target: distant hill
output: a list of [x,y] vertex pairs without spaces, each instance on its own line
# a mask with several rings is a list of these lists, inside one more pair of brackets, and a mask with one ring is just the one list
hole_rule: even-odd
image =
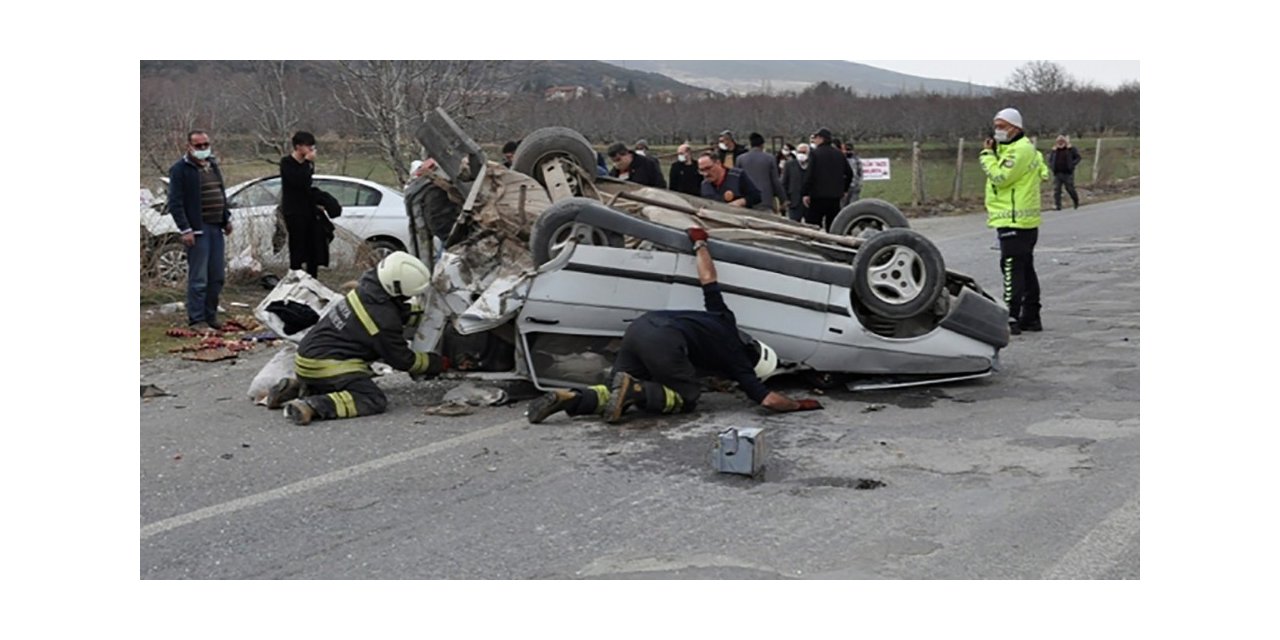
[[[505,86],[492,87],[497,90],[516,92],[522,91],[539,92],[556,86],[582,87],[594,95],[612,95],[633,89],[636,95],[643,97],[669,91],[673,97],[679,98],[709,93],[706,89],[677,81],[666,76],[637,69],[628,69],[593,60],[576,61],[512,61],[504,63],[509,66],[513,79]],[[154,61],[142,60],[140,64],[140,76],[178,76],[197,73],[228,74],[248,73],[252,71],[252,63],[247,61]],[[333,69],[335,65],[330,61],[297,62],[306,76]]]
[[798,91],[821,81],[825,81],[851,87],[861,95],[891,95],[900,93],[923,92],[968,95],[990,95],[994,88],[950,80],[932,79],[895,72],[868,65],[844,61],[722,61],[605,61],[630,70],[659,73],[684,83],[724,93],[744,93]]
[[529,65],[524,75],[527,82],[545,87],[556,86],[582,86],[595,94],[614,93],[626,90],[630,84],[639,96],[655,95],[668,90],[675,98],[709,93],[706,89],[675,80],[667,76],[640,69],[629,69],[599,61],[535,61],[527,63],[511,63]]

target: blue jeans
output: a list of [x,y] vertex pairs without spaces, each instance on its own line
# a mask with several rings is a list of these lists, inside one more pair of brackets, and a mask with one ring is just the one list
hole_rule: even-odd
[[222,226],[205,224],[203,228],[203,233],[196,235],[194,245],[187,249],[188,270],[188,282],[186,306],[189,324],[216,321],[219,297],[225,281],[225,238]]

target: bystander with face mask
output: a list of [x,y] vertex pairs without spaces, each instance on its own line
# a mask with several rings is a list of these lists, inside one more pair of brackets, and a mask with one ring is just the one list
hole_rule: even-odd
[[670,166],[668,183],[671,190],[691,195],[701,196],[701,189],[702,177],[699,173],[693,153],[690,145],[687,142],[678,146],[676,162]]
[[786,196],[787,208],[787,214],[790,219],[798,222],[803,221],[808,210],[803,200],[803,187],[809,166],[809,144],[799,144],[792,158],[788,159],[784,166],[782,178],[783,189]]

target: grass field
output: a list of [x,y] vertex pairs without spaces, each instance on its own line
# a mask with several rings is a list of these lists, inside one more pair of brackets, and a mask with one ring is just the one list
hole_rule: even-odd
[[[864,183],[862,197],[884,199],[906,209],[912,201],[912,148],[910,143],[860,144],[858,151],[861,158],[889,158],[891,179],[886,181],[869,181]],[[954,143],[927,143],[922,145],[925,185],[925,203],[949,200],[952,196],[955,174],[957,147]],[[1139,175],[1140,161],[1140,138],[1108,138],[1103,141],[1102,156],[1099,166],[1099,182],[1129,179]],[[966,141],[963,156],[963,167],[960,198],[965,199],[981,198],[986,179],[978,161],[982,140]],[[1086,185],[1092,180],[1093,160],[1096,154],[1097,139],[1074,141],[1082,156],[1082,161],[1076,172],[1077,186]],[[663,161],[664,170],[675,157],[675,147],[654,149]],[[1052,146],[1053,138],[1037,140],[1037,149],[1046,154]],[[1044,191],[1048,193],[1051,189],[1047,184]]]
[[[393,173],[381,159],[373,143],[320,140],[317,166],[318,173],[353,176],[400,188]],[[891,180],[866,182],[861,196],[884,199],[903,207],[911,203],[911,143],[898,141],[889,143],[870,143],[859,146],[859,155],[864,158],[890,158]],[[951,199],[955,173],[956,143],[931,142],[922,145],[926,203]],[[275,174],[278,160],[259,152],[256,156],[250,142],[235,139],[219,146],[224,175],[229,184]],[[1106,138],[1103,142],[1099,173],[1100,183],[1127,179],[1140,175],[1140,138]],[[981,140],[965,140],[961,198],[980,198],[985,181],[977,157],[981,147]],[[1087,185],[1091,180],[1098,139],[1074,140],[1083,158],[1076,175],[1078,185]],[[675,156],[676,147],[656,147],[650,150],[661,158],[665,174]],[[501,158],[500,145],[484,145],[486,154],[492,159]],[[1053,137],[1038,139],[1037,148],[1046,153],[1053,145]],[[155,176],[144,170],[142,184],[155,190]]]

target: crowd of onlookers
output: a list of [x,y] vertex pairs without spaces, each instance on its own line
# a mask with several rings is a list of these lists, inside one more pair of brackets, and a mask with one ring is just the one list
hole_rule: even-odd
[[[642,139],[629,146],[619,141],[611,144],[603,155],[597,153],[598,173],[642,184],[712,199],[736,206],[768,211],[827,228],[841,208],[859,198],[862,187],[862,164],[852,145],[833,137],[829,129],[823,128],[811,135],[808,143],[786,143],[774,153],[765,152],[765,137],[753,132],[747,137],[748,146],[742,146],[730,130],[721,131],[715,148],[696,149],[688,142],[679,145],[668,169],[664,172],[661,158],[651,152],[647,141]],[[502,149],[505,166],[510,167],[519,141],[510,141]],[[606,159],[613,164],[611,170],[606,164]]]

